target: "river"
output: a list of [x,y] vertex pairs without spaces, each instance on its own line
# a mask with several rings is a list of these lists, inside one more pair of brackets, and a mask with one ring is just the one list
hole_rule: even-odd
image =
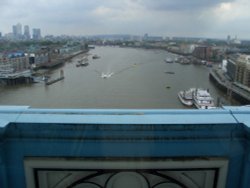
[[[165,57],[172,57],[175,55],[162,50],[150,50],[129,48],[109,47],[97,47],[84,56],[88,57],[89,66],[76,67],[77,61],[84,57],[81,55],[75,58],[56,69],[50,70],[49,75],[51,79],[59,77],[60,70],[64,71],[65,79],[48,86],[43,83],[39,83],[27,85],[9,86],[0,87],[0,105],[26,105],[35,108],[129,108],[144,108],[176,109],[185,108],[178,99],[177,94],[180,90],[187,89],[191,87],[200,87],[209,89],[216,102],[218,97],[223,98],[222,94],[209,80],[209,68],[201,65],[183,65],[176,63],[164,63]],[[105,79],[101,77],[101,73],[113,75]],[[98,59],[91,59],[94,53],[101,57]],[[175,73],[166,75],[165,71]]]

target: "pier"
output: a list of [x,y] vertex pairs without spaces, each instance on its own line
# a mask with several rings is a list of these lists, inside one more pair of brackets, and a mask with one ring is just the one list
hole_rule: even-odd
[[50,85],[62,80],[65,78],[64,75],[64,73],[62,69],[60,72],[60,77],[55,79],[49,80],[51,81],[47,80],[45,82],[46,85]]
[[228,80],[220,70],[218,70],[214,69],[210,71],[209,76],[210,80],[214,82],[219,88],[225,92],[230,99],[232,97],[239,101],[240,103],[245,104],[249,104],[250,102],[250,92],[237,84]]
[[50,81],[45,82],[46,85],[50,85],[64,79],[64,77],[59,77],[61,78],[54,79]]

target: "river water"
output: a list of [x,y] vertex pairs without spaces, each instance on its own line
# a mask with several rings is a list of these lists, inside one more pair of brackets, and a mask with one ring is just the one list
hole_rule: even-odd
[[[65,79],[48,86],[43,83],[38,83],[29,85],[7,86],[0,88],[0,105],[27,105],[36,108],[131,108],[162,108],[172,109],[187,108],[178,101],[177,93],[181,90],[196,87],[208,88],[210,92],[216,101],[218,97],[223,97],[221,92],[209,81],[209,68],[201,65],[183,65],[176,63],[164,63],[165,57],[173,57],[174,55],[162,50],[150,50],[129,48],[109,47],[97,47],[84,56],[88,57],[89,66],[85,67],[76,67],[77,61],[83,58],[84,54],[79,56],[66,63],[61,67],[50,71],[49,75],[51,79],[59,77],[60,70],[64,71]],[[111,77],[104,79],[101,75],[102,73],[106,74],[113,73]],[[94,53],[101,57],[98,59],[91,59]],[[166,75],[165,71],[175,73]]]

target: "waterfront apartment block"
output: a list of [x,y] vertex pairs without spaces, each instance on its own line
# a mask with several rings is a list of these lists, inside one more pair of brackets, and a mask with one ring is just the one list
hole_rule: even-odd
[[227,65],[227,74],[232,80],[234,82],[239,85],[243,85],[241,86],[250,88],[250,56],[241,54],[237,54],[239,55],[234,55],[229,57]]
[[235,80],[236,70],[236,61],[231,58],[230,57],[227,61],[226,65],[225,66],[225,72],[232,82],[233,81]]
[[38,51],[34,52],[36,53],[30,53],[29,56],[29,62],[32,66],[33,67],[38,67],[49,62],[49,52],[41,50]]
[[250,186],[250,106],[232,107],[226,107],[214,110],[134,110],[62,109],[34,109],[24,106],[0,106],[0,188],[78,188],[82,187],[101,188],[120,188],[124,187],[135,188],[161,188],[165,187],[178,188],[246,188]]
[[13,52],[15,53],[2,54],[0,57],[0,77],[3,78],[14,77],[18,75],[18,74],[22,74],[24,72],[26,73],[30,66],[29,63],[29,59],[27,55],[26,55],[22,52]]
[[235,81],[240,83],[241,84],[250,88],[250,56],[244,55],[240,55],[242,56],[239,56],[236,66],[236,72]]

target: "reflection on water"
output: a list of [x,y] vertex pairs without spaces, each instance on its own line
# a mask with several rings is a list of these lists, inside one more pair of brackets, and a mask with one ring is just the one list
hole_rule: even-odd
[[[77,57],[66,63],[63,67],[49,71],[49,75],[52,79],[58,77],[62,68],[64,71],[65,79],[61,81],[48,86],[41,83],[11,87],[5,87],[0,89],[0,105],[28,105],[32,107],[47,108],[186,108],[178,101],[177,93],[181,90],[196,87],[208,88],[216,101],[221,94],[208,79],[209,71],[208,67],[193,65],[183,65],[176,63],[165,63],[163,60],[174,55],[161,50],[148,50],[127,48],[109,47],[99,47],[90,51],[87,57],[89,66],[75,66],[79,60],[86,57]],[[100,58],[94,59],[91,57],[96,53]]]

